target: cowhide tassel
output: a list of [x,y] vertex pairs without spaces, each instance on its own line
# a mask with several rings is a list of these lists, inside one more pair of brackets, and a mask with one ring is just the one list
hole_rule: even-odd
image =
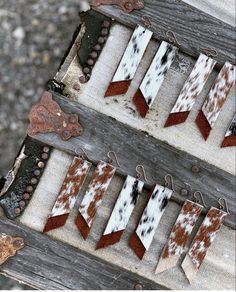
[[208,212],[202,224],[199,229],[190,249],[185,257],[184,261],[182,263],[182,267],[185,273],[185,274],[191,284],[193,282],[200,267],[203,262],[208,250],[215,238],[224,220],[227,215],[227,213],[222,210],[212,207]]
[[171,126],[185,122],[189,114],[193,107],[198,96],[201,92],[206,82],[216,63],[216,61],[205,55],[201,53],[191,73],[185,83],[175,104],[165,124],[165,128]]
[[235,114],[233,119],[230,124],[230,125],[227,130],[223,141],[221,147],[225,147],[236,146],[236,114]]
[[189,239],[193,229],[201,212],[203,207],[197,203],[187,200],[186,200],[181,210],[174,226],[172,229],[170,236],[166,245],[164,248],[155,272],[157,274],[176,266],[181,255],[184,251],[184,249]]
[[173,191],[168,188],[166,188],[157,184],[151,193],[150,198],[144,210],[135,232],[132,236],[130,242],[130,246],[134,251],[139,258],[142,259],[145,253],[149,248],[151,244],[155,234],[155,232],[158,226],[162,216],[166,208]]
[[115,173],[116,169],[113,165],[102,161],[100,161],[97,166],[94,173],[92,180],[90,183],[82,201],[78,209],[78,215],[76,219],[75,223],[80,231],[81,234],[86,241],[88,236],[94,220],[97,210],[101,204],[104,195]]
[[217,77],[202,107],[202,108],[197,117],[196,120],[197,125],[205,140],[207,140],[210,133],[216,122],[222,108],[229,94],[235,83],[236,73],[236,67],[228,62],[226,62]]
[[91,163],[87,161],[80,158],[75,157],[72,163],[69,168],[69,169],[65,178],[59,194],[48,218],[45,226],[43,232],[47,232],[53,229],[56,229],[65,225],[66,221],[76,202],[78,196],[86,178],[91,166]]
[[116,203],[111,215],[104,232],[100,240],[97,245],[96,249],[100,249],[119,242],[122,235],[128,223],[129,219],[136,204],[140,194],[143,188],[144,182],[143,182],[136,178],[131,176],[127,176],[126,180],[116,202]]
[[160,46],[153,60],[151,65],[146,74],[138,90],[133,98],[133,101],[139,112],[142,117],[145,117],[148,111],[152,105],[163,82],[165,76],[174,60],[177,50],[177,48],[167,42],[163,41]]
[[125,94],[128,90],[131,83],[134,77],[138,67],[147,47],[153,33],[149,30],[138,25],[135,30],[130,40],[123,56],[118,67],[114,76],[105,94],[105,97],[118,95]]

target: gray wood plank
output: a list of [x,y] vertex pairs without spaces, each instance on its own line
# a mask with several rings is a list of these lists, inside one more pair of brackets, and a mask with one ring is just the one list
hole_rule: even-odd
[[[69,153],[75,154],[75,150],[81,147],[86,150],[91,160],[95,162],[101,159],[106,159],[106,154],[111,150],[116,152],[120,162],[121,168],[117,170],[120,175],[124,176],[128,174],[135,175],[135,169],[137,164],[141,164],[145,167],[148,178],[147,188],[150,188],[156,182],[163,183],[166,174],[170,174],[174,177],[176,193],[172,197],[176,202],[181,203],[186,199],[186,196],[181,196],[178,192],[183,188],[189,188],[191,185],[191,193],[197,190],[202,192],[208,206],[218,206],[217,200],[221,197],[227,198],[230,214],[226,219],[225,224],[235,229],[235,178],[234,176],[226,172],[195,157],[177,149],[161,141],[150,136],[146,133],[133,129],[129,126],[123,124],[108,116],[104,115],[77,103],[67,100],[58,94],[54,94],[54,98],[65,112],[78,114],[81,123],[84,129],[83,135],[65,142],[60,139],[55,133],[35,135],[36,139]],[[199,167],[199,172],[192,171],[193,166]]]
[[141,10],[137,10],[128,15],[116,6],[100,6],[95,8],[96,10],[109,16],[126,25],[133,27],[138,23],[142,24],[141,16],[148,16],[152,23],[152,29],[154,33],[154,38],[159,38],[167,40],[165,33],[169,30],[174,32],[180,44],[180,50],[194,57],[198,57],[200,48],[213,48],[219,53],[216,58],[219,67],[221,65],[227,60],[233,62],[235,61],[235,28],[214,17],[199,10],[179,0],[145,0],[145,8]]
[[0,219],[0,232],[12,235],[17,235],[25,239],[26,245],[24,249],[18,252],[16,256],[0,266],[0,272],[19,280],[33,287],[40,289],[52,290],[56,289],[88,290],[106,289],[115,290],[133,290],[136,284],[141,284],[144,289],[150,289],[157,290],[166,288],[149,280],[115,266],[85,252],[58,241],[53,240],[47,236],[39,233],[23,226],[18,225],[11,221]]

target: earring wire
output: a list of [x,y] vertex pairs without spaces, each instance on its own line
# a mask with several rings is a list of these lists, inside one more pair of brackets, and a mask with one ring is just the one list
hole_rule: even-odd
[[116,163],[118,166],[119,167],[121,167],[121,165],[120,165],[116,154],[115,151],[110,151],[107,153],[107,157],[109,158],[109,163],[113,164],[111,163],[113,163],[113,158],[112,160],[111,154],[114,156]]
[[200,203],[200,201],[197,197],[197,195],[201,198],[201,202],[204,207],[207,208],[207,206],[204,200],[203,195],[200,191],[196,191],[195,193],[194,191],[193,197],[195,198],[195,202],[198,203]]
[[[218,202],[220,206],[219,208],[222,210],[225,210],[229,215],[230,213],[228,207],[227,200],[224,198],[220,198],[218,201]],[[224,204],[221,203],[224,202]]]
[[147,179],[144,167],[142,166],[144,165],[137,165],[136,168],[136,173],[137,173],[136,177],[137,179],[141,179],[143,177],[145,182],[147,182]]

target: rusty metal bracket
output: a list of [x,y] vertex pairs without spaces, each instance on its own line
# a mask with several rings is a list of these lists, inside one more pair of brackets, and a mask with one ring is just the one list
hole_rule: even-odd
[[98,7],[96,6],[105,5],[116,5],[120,6],[122,10],[128,13],[132,12],[134,10],[139,10],[144,8],[144,0],[91,0],[91,6]]
[[27,132],[29,136],[33,136],[38,133],[44,133],[55,132],[60,135],[62,139],[67,141],[72,137],[76,137],[81,135],[83,131],[82,127],[78,121],[78,116],[75,114],[67,114],[61,110],[60,106],[54,101],[50,92],[46,91],[43,95],[39,103],[33,106],[31,110],[29,115],[30,125],[28,128]]
[[18,251],[24,248],[25,244],[23,239],[19,237],[12,237],[8,235],[2,234],[0,236],[0,265],[1,265],[6,262],[8,258],[15,256],[17,252]]

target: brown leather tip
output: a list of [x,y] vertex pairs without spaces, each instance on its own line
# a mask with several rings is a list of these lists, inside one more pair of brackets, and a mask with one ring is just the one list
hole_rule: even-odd
[[61,215],[53,217],[49,217],[43,231],[43,233],[45,233],[51,230],[59,228],[65,225],[66,222],[69,215],[70,214],[64,214],[62,215]]
[[110,234],[105,235],[104,234],[101,238],[98,243],[96,247],[96,250],[102,248],[106,247],[110,245],[112,245],[118,242],[119,242],[124,230],[122,230],[120,231],[114,232]]
[[136,231],[131,237],[129,244],[132,249],[133,249],[136,254],[140,259],[141,261],[143,257],[146,251],[146,250],[140,239],[136,233]]
[[76,226],[77,226],[81,234],[84,239],[85,240],[86,240],[89,234],[90,230],[90,228],[87,223],[83,217],[79,212],[75,221]]
[[232,136],[225,137],[222,143],[221,148],[225,147],[229,147],[236,146],[236,135],[230,135]]
[[208,121],[205,116],[203,112],[201,111],[199,111],[199,113],[196,119],[196,123],[205,140],[207,140],[207,139],[209,135],[211,130],[211,126],[209,125]]
[[187,119],[190,112],[188,111],[183,112],[171,113],[168,118],[164,126],[165,127],[167,127],[175,125],[180,124],[186,121],[186,119]]
[[142,117],[144,118],[146,115],[149,109],[149,108],[143,95],[140,89],[138,89],[134,97],[133,96],[133,101],[135,105],[141,116]]
[[133,80],[124,80],[126,81],[122,81],[114,82],[110,83],[110,84],[106,92],[104,97],[107,97],[112,96],[125,94],[127,92],[132,81]]

